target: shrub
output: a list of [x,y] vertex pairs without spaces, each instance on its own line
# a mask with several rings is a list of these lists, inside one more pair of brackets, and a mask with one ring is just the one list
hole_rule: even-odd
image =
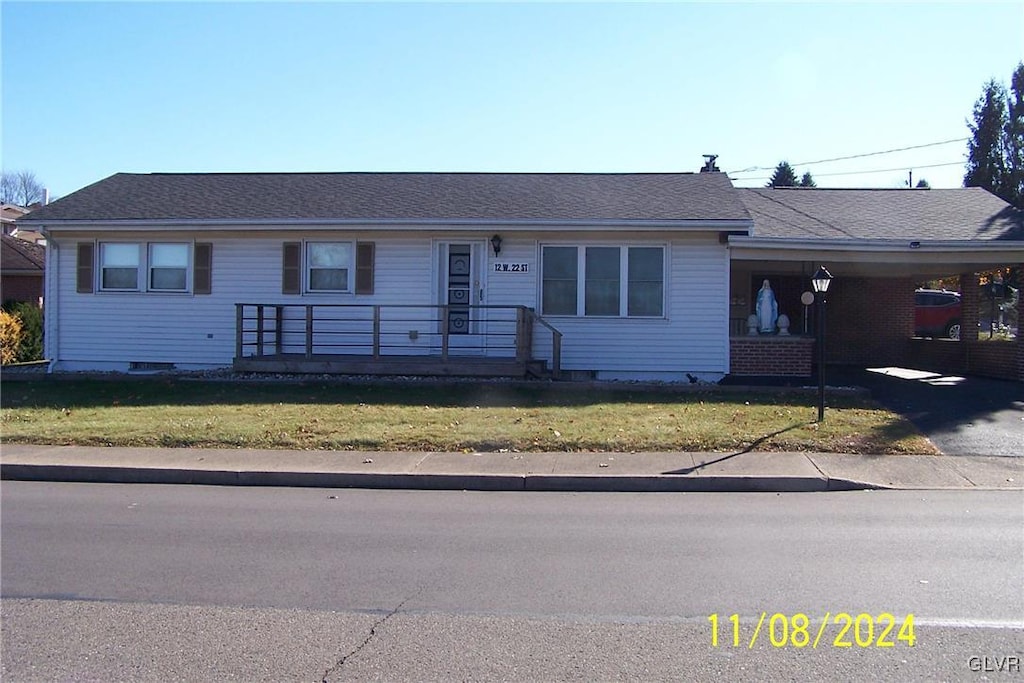
[[30,303],[16,302],[5,307],[8,312],[18,317],[22,328],[22,338],[16,354],[16,362],[27,362],[43,360],[43,312],[41,308]]
[[24,336],[20,317],[0,309],[0,363],[5,365],[16,361],[18,352]]

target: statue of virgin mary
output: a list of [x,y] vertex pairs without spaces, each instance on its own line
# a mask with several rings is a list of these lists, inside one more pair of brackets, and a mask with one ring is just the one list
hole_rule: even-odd
[[762,286],[757,295],[756,304],[756,311],[759,332],[763,334],[775,332],[778,315],[778,305],[773,291],[767,279],[765,279]]

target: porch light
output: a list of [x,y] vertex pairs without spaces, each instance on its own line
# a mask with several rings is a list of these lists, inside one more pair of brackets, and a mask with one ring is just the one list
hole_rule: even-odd
[[812,277],[812,286],[815,293],[826,293],[833,278],[833,277],[824,266],[820,266]]
[[494,234],[490,240],[491,245],[493,249],[495,257],[496,257],[500,254],[502,245],[502,238],[499,234]]

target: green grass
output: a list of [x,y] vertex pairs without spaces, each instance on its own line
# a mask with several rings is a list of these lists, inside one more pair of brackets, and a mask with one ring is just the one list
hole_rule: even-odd
[[779,450],[872,453],[936,453],[935,449],[906,421],[869,400],[851,395],[830,396],[825,423],[816,424],[815,394],[803,392],[737,392],[712,389],[697,391],[612,388],[528,386],[495,383],[354,385],[341,383],[286,384],[245,382],[211,382],[158,378],[142,380],[52,380],[5,382],[0,393],[0,425],[4,442],[96,446],[233,447],[287,449],[459,451],[694,451]]

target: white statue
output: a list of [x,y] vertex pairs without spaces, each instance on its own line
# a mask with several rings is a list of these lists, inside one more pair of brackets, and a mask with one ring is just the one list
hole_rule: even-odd
[[758,320],[759,332],[763,334],[769,334],[775,332],[778,315],[778,305],[773,291],[770,286],[769,281],[765,279],[762,286],[757,295],[756,302],[756,313]]

